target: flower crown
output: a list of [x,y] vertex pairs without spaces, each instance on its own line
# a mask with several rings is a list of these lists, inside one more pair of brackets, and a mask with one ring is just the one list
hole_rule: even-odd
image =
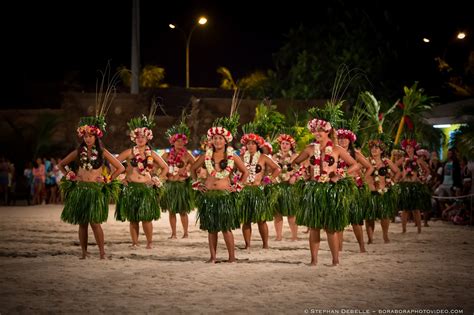
[[105,121],[105,117],[101,116],[97,117],[89,116],[85,116],[87,117],[81,117],[79,122],[79,126],[77,129],[77,133],[79,137],[83,137],[86,133],[92,134],[100,138],[103,136],[105,129],[106,124]]
[[152,130],[151,130],[146,127],[138,127],[140,128],[136,128],[130,132],[130,137],[131,141],[135,141],[137,137],[141,135],[145,137],[148,141],[153,139],[153,134]]
[[355,134],[350,130],[346,129],[338,129],[337,132],[337,137],[339,138],[343,138],[347,139],[353,143],[355,142],[357,138]]
[[382,140],[378,139],[374,140],[370,140],[368,143],[369,148],[371,148],[375,146],[380,148],[383,151],[387,150],[386,149],[386,145]]
[[419,148],[419,145],[415,139],[405,139],[401,141],[401,146],[403,150],[406,150],[406,148],[409,144],[411,146],[416,150],[420,149]]
[[290,143],[291,147],[291,148],[295,149],[294,148],[296,144],[296,143],[295,139],[291,136],[287,134],[280,134],[276,140],[281,146],[281,142],[286,141]]
[[79,137],[83,137],[86,133],[92,134],[100,138],[103,136],[103,132],[97,126],[89,125],[83,125],[77,128],[77,133]]
[[267,148],[269,151],[268,155],[269,154],[273,154],[273,149],[272,145],[268,142],[265,141],[262,146],[262,148]]
[[251,141],[255,142],[255,143],[259,148],[263,146],[265,142],[263,138],[260,136],[256,134],[252,133],[247,133],[249,134],[244,134],[240,142],[245,146]]
[[149,117],[145,116],[143,113],[141,117],[135,117],[130,120],[127,124],[129,126],[130,132],[130,137],[131,141],[135,141],[136,137],[140,135],[144,136],[148,140],[152,140],[153,138],[153,133],[151,129],[152,129],[155,124],[153,120],[153,115],[150,120]]
[[174,134],[169,138],[169,142],[172,146],[177,140],[182,139],[185,146],[188,142],[188,139],[186,135],[187,134]]
[[213,136],[215,135],[219,135],[224,137],[227,143],[230,143],[233,139],[233,137],[230,131],[223,127],[218,126],[216,127],[212,127],[208,129],[207,134],[208,141],[211,141]]
[[310,120],[307,125],[307,129],[308,128],[310,132],[314,132],[318,130],[318,129],[322,129],[327,132],[329,132],[332,128],[331,124],[328,122],[324,120],[318,119],[315,118],[315,119]]

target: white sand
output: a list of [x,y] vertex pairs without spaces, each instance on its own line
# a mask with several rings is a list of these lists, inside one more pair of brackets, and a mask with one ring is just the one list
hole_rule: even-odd
[[[109,220],[104,226],[107,253],[113,259],[106,261],[98,260],[98,250],[91,230],[89,228],[89,245],[90,259],[79,261],[80,251],[77,232],[78,228],[60,221],[61,206],[44,205],[27,207],[0,207],[0,314],[22,313],[26,314],[53,313],[190,314],[224,313],[229,314],[257,313],[270,314],[322,314],[329,310],[334,314],[368,310],[368,314],[380,313],[379,310],[412,310],[417,309],[461,310],[470,315],[474,312],[474,229],[439,221],[434,222],[419,235],[411,222],[407,234],[401,234],[401,224],[390,224],[391,244],[382,244],[380,224],[376,225],[375,244],[367,245],[368,253],[360,255],[357,243],[350,229],[346,229],[344,248],[341,259],[341,266],[332,268],[325,265],[332,262],[325,235],[323,231],[318,267],[308,267],[310,258],[305,227],[300,227],[301,241],[293,242],[289,241],[275,242],[273,222],[269,222],[271,249],[263,251],[257,225],[253,225],[252,252],[237,249],[236,254],[239,262],[234,264],[220,263],[213,265],[204,263],[209,258],[207,232],[200,231],[193,212],[190,217],[190,239],[167,240],[170,233],[167,213],[154,223],[154,249],[145,249],[145,236],[140,234],[141,248],[134,250],[129,248],[130,242],[128,223],[116,222],[113,216],[115,206],[110,205]],[[227,254],[221,233],[219,236],[218,259],[227,259]],[[244,243],[241,231],[235,230],[236,247],[242,247]],[[290,234],[285,217],[284,237],[289,240]],[[178,238],[182,233],[178,215]]]

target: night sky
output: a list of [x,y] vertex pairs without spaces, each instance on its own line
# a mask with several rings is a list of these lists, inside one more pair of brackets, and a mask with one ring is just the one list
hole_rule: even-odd
[[[54,3],[39,1],[27,4],[19,1],[2,6],[2,46],[4,54],[4,97],[0,100],[2,108],[24,107],[37,108],[50,104],[57,105],[57,92],[64,80],[78,82],[85,87],[94,87],[98,69],[103,69],[109,59],[113,69],[123,65],[130,69],[131,13],[131,0],[118,1],[65,1]],[[291,1],[275,5],[273,1],[161,1],[141,0],[141,66],[152,64],[165,68],[166,73],[165,82],[173,86],[185,86],[185,38],[179,31],[169,29],[168,24],[173,22],[188,31],[197,17],[204,14],[209,20],[204,27],[196,29],[192,37],[190,49],[191,87],[217,87],[221,78],[215,71],[220,66],[226,66],[237,79],[256,70],[266,70],[273,67],[272,55],[285,43],[284,33],[297,26],[316,27],[322,23],[334,23],[326,19],[329,6],[335,10],[350,9],[350,1]],[[400,55],[416,55],[405,68],[410,69],[405,73],[411,80],[426,77],[426,66],[432,66],[433,57],[448,46],[454,62],[462,62],[454,55],[457,49],[468,50],[451,40],[459,30],[466,30],[468,35],[467,41],[472,49],[473,16],[462,1],[444,2],[450,7],[435,5],[430,0],[425,2],[401,0],[395,1],[356,1],[357,5],[375,20],[385,15],[389,16],[397,27],[393,34],[399,40]],[[429,49],[421,42],[423,35],[433,39]]]

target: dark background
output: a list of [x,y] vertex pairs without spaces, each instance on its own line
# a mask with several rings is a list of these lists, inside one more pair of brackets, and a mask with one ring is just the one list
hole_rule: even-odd
[[[273,55],[285,42],[285,34],[292,28],[302,25],[309,28],[338,22],[326,19],[328,10],[344,12],[356,7],[364,9],[374,22],[374,27],[390,27],[393,40],[397,42],[402,62],[399,68],[400,73],[387,73],[387,78],[402,77],[406,80],[418,80],[428,86],[436,68],[433,58],[443,53],[452,66],[462,67],[466,60],[466,55],[472,47],[472,12],[464,1],[447,1],[442,4],[436,4],[431,1],[287,1],[280,4],[273,1],[151,1],[141,0],[141,65],[158,65],[166,70],[165,82],[173,86],[185,86],[185,40],[183,34],[168,27],[168,23],[174,23],[189,31],[198,15],[205,15],[209,22],[203,27],[198,27],[193,34],[190,47],[191,87],[219,87],[220,77],[215,70],[220,66],[228,67],[236,79],[259,69],[264,71],[273,67]],[[59,92],[67,86],[74,86],[87,91],[95,91],[96,70],[104,69],[109,59],[113,69],[122,66],[130,68],[131,34],[131,0],[119,1],[91,1],[35,2],[31,3],[19,1],[2,5],[3,88],[0,104],[1,108],[27,108],[60,107]],[[452,39],[459,30],[467,31],[467,37],[463,44]],[[377,22],[387,17],[392,21],[390,26]],[[432,42],[428,45],[422,43],[423,36],[431,37]]]

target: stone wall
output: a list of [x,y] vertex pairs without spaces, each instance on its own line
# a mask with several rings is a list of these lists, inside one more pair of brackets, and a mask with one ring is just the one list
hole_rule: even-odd
[[[180,119],[180,115],[183,109],[193,110],[193,117],[188,123],[192,133],[189,146],[190,149],[199,147],[199,140],[206,132],[216,118],[229,115],[232,97],[232,91],[209,89],[175,89],[158,90],[153,93],[145,93],[138,95],[133,95],[126,93],[118,93],[107,115],[107,129],[103,141],[107,148],[113,153],[117,153],[132,145],[129,139],[127,122],[133,117],[143,114],[148,115],[152,97],[158,95],[163,98],[164,112],[159,110],[156,116],[156,125],[153,131],[155,136],[151,144],[156,148],[163,148],[170,145],[164,135],[166,130]],[[8,110],[0,111],[0,131],[0,141],[2,147],[19,145],[28,146],[34,146],[40,141],[38,132],[40,117],[51,115],[58,117],[59,122],[50,138],[56,154],[65,154],[78,145],[78,139],[76,135],[77,124],[81,116],[94,115],[95,93],[85,93],[67,92],[62,95],[62,102],[61,109],[19,110]],[[301,111],[310,107],[323,104],[323,100],[306,102],[305,101],[273,100],[279,111],[285,114],[292,109]],[[238,109],[241,125],[253,120],[255,113],[255,108],[262,100],[242,99]],[[21,141],[18,141],[18,130],[22,130]]]

